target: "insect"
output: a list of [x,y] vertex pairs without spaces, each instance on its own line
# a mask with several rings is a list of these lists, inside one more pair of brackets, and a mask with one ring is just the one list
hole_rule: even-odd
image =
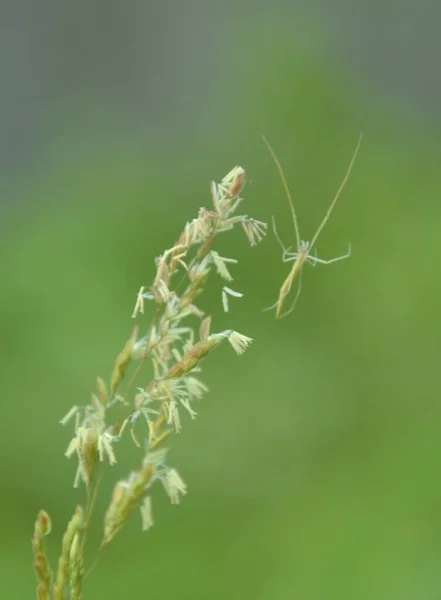
[[[360,134],[358,141],[345,175],[324,217],[310,242],[300,239],[298,222],[290,191],[281,165],[272,147],[263,135],[263,139],[274,161],[279,173],[290,207],[295,233],[297,249],[295,252],[291,251],[291,247],[286,248],[278,234],[273,216],[273,228],[276,238],[282,249],[282,258],[283,262],[293,262],[291,270],[281,286],[278,299],[276,303],[264,310],[271,310],[276,307],[276,318],[280,319],[291,313],[294,309],[301,290],[301,278],[303,265],[306,261],[314,266],[318,264],[330,264],[348,258],[351,253],[351,246],[348,247],[348,252],[344,255],[326,260],[310,254],[321,232],[328,220],[348,180],[362,141],[362,134]],[[297,291],[291,306],[287,311],[282,312],[284,307],[286,298],[290,292],[294,283],[298,277],[298,282]]]

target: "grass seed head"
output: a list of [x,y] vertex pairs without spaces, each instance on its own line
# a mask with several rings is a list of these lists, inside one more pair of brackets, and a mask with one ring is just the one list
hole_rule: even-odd
[[[193,420],[197,415],[192,405],[209,390],[195,374],[201,371],[201,362],[224,340],[228,340],[238,355],[243,353],[253,339],[231,330],[211,334],[212,319],[197,304],[210,274],[214,272],[228,282],[233,279],[228,267],[238,261],[220,256],[213,246],[219,235],[241,225],[252,247],[266,234],[266,223],[235,213],[242,200],[240,196],[245,183],[245,171],[237,165],[220,182],[211,184],[212,209],[200,208],[196,218],[186,223],[175,244],[155,260],[156,274],[151,285],[140,285],[132,318],[145,316],[150,302],[153,309],[150,323],[138,340],[138,327],[134,327],[130,336],[117,357],[109,383],[98,377],[89,404],[74,406],[61,421],[64,425],[74,419],[74,436],[67,449],[66,456],[77,455],[79,462],[74,485],[85,482],[88,493],[85,520],[82,508],[78,507],[64,534],[54,589],[54,600],[64,600],[68,585],[72,600],[79,600],[84,577],[82,553],[100,479],[94,477],[98,462],[115,464],[114,444],[129,432],[136,446],[145,452],[142,465],[116,484],[104,518],[102,547],[111,541],[136,509],[140,508],[143,531],[153,525],[150,488],[154,482],[161,481],[171,502],[176,505],[187,492],[187,486],[177,471],[165,462],[167,450],[164,444],[170,435],[182,429],[181,410],[185,410]],[[51,575],[43,547],[43,537],[50,529],[50,520],[43,511],[37,520],[33,542],[36,570],[39,581],[39,600],[49,600]],[[152,369],[151,379],[140,386],[137,379],[147,359]],[[133,363],[136,364],[123,395],[120,391],[121,384]],[[239,298],[242,294],[224,286],[224,292]]]

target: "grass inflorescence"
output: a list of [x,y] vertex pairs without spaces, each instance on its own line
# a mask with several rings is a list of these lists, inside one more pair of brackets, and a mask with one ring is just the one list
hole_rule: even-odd
[[[117,463],[118,444],[124,435],[130,435],[137,450],[133,468],[124,479],[116,482],[105,513],[100,550],[113,540],[135,510],[140,510],[143,530],[148,530],[153,523],[150,489],[157,483],[161,484],[172,503],[177,504],[188,489],[181,475],[169,464],[166,441],[171,434],[181,431],[183,410],[195,419],[194,404],[209,390],[200,379],[201,361],[226,340],[240,356],[253,339],[233,330],[212,332],[212,318],[196,305],[209,276],[214,271],[227,282],[233,281],[228,266],[235,263],[235,259],[222,257],[213,249],[217,236],[238,226],[242,228],[251,246],[259,242],[266,233],[267,224],[244,215],[236,215],[242,200],[240,195],[245,182],[245,171],[240,167],[234,167],[219,183],[211,183],[211,209],[201,208],[196,218],[186,224],[175,244],[156,259],[156,274],[150,286],[140,286],[132,317],[138,321],[117,357],[108,381],[98,377],[88,405],[74,405],[60,422],[64,425],[73,424],[73,435],[65,453],[68,458],[75,457],[78,462],[73,486],[86,488],[84,505],[77,506],[64,534],[56,572],[53,576],[45,549],[44,538],[51,530],[50,517],[45,511],[39,511],[33,539],[34,567],[38,581],[37,600],[63,600],[68,593],[73,600],[80,600],[85,577],[84,550],[102,475],[108,474],[104,466]],[[242,296],[228,286],[222,286],[223,309],[228,310],[228,296]],[[148,370],[143,368],[147,363],[150,367],[146,380],[141,380]],[[144,324],[146,314],[151,315]]]

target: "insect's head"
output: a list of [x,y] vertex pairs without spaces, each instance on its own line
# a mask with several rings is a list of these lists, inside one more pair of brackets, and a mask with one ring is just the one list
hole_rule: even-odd
[[307,253],[307,252],[309,249],[309,243],[308,241],[300,240],[299,246],[298,249],[298,253],[301,254]]

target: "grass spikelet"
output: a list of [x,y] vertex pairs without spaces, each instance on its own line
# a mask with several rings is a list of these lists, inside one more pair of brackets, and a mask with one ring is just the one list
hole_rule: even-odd
[[70,580],[71,568],[70,560],[71,554],[71,549],[74,539],[79,536],[83,525],[83,510],[81,506],[77,506],[74,514],[68,525],[62,541],[62,545],[54,587],[54,600],[65,600],[65,592]]
[[178,378],[182,377],[196,367],[201,360],[208,355],[210,351],[218,345],[220,341],[219,339],[213,339],[209,340],[207,339],[196,344],[183,356],[181,360],[170,369],[164,379]]
[[83,572],[83,559],[81,549],[80,534],[76,531],[71,546],[69,556],[69,573],[71,600],[81,600],[82,595],[81,591],[82,587],[84,573]]
[[118,483],[114,491],[111,503],[106,513],[104,524],[104,535],[102,545],[109,543],[124,524],[145,495],[153,475],[153,465],[147,464],[141,471],[131,473],[127,479]]
[[133,348],[136,340],[138,328],[134,327],[131,335],[120,354],[117,357],[113,373],[111,377],[110,390],[112,395],[114,395],[119,385],[124,377],[126,371],[130,363],[132,355]]
[[98,376],[96,380],[97,384],[98,396],[98,398],[103,406],[105,407],[107,405],[108,401],[108,395],[106,385],[104,381],[101,377]]
[[52,574],[46,554],[44,541],[44,537],[50,533],[51,529],[51,521],[47,511],[41,510],[38,515],[37,519],[35,523],[34,534],[32,540],[32,545],[34,557],[33,567],[37,577],[38,582],[37,591],[37,600],[49,600],[52,580]]

